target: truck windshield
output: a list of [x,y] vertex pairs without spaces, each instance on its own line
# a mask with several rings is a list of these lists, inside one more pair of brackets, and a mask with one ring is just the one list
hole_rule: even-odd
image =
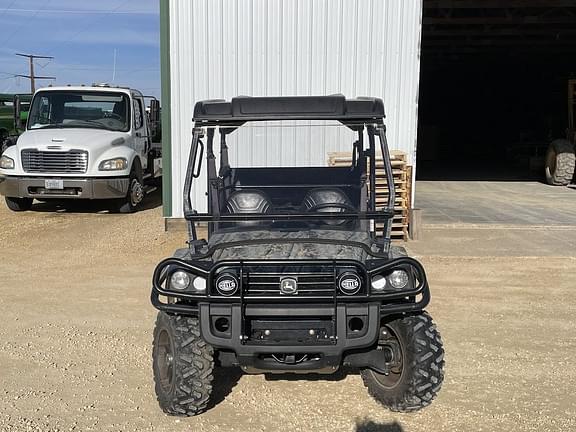
[[75,91],[40,91],[34,97],[29,115],[28,129],[61,128],[93,128],[127,132],[130,128],[130,103],[127,95],[113,92]]

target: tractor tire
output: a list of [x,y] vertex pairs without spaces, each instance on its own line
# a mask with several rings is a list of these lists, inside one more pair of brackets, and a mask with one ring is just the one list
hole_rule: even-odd
[[198,319],[159,312],[154,331],[153,354],[153,367],[155,387],[158,402],[162,410],[169,415],[180,416],[194,416],[200,414],[206,410],[211,400],[214,363],[214,349],[201,338]]
[[5,201],[9,209],[16,212],[21,212],[30,210],[32,206],[33,202],[33,198],[25,198],[5,197]]
[[567,140],[563,139],[559,139],[552,142],[548,148],[545,163],[545,174],[547,183],[551,185],[566,186],[570,184],[573,180],[576,163],[576,156],[573,144]]
[[401,358],[399,364],[391,369],[388,375],[382,374],[369,369],[362,370],[361,375],[370,395],[383,405],[392,411],[399,412],[411,412],[419,410],[429,405],[436,396],[441,387],[444,376],[444,350],[440,335],[430,316],[425,312],[415,315],[410,315],[399,317],[388,322],[382,327],[379,345],[384,346],[393,342],[398,344]]

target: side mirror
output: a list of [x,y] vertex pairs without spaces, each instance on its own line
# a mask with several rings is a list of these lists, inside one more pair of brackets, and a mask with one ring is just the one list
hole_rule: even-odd
[[149,109],[149,124],[151,129],[150,133],[152,137],[157,137],[159,129],[160,121],[160,102],[154,98],[150,100]]
[[24,129],[25,127],[27,115],[23,116],[21,100],[17,94],[14,98],[13,108],[14,106],[14,127],[16,131]]

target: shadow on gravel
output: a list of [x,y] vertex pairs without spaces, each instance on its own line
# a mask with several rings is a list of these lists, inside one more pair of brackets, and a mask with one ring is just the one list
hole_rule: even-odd
[[223,402],[240,380],[242,373],[239,368],[224,368],[218,367],[214,369],[214,379],[212,383],[213,390],[208,409],[212,408],[221,402]]
[[365,419],[356,422],[356,427],[355,432],[404,432],[404,430],[400,424],[396,422],[380,424],[381,423],[376,423],[370,420]]

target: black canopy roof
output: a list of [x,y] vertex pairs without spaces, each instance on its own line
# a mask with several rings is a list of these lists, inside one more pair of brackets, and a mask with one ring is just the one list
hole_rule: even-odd
[[342,95],[324,96],[255,97],[241,96],[233,98],[229,101],[223,100],[208,100],[197,102],[194,109],[194,121],[206,124],[212,124],[255,121],[278,120],[335,120],[345,122],[383,119],[385,115],[383,102],[380,98],[361,97],[353,99],[347,99]]

